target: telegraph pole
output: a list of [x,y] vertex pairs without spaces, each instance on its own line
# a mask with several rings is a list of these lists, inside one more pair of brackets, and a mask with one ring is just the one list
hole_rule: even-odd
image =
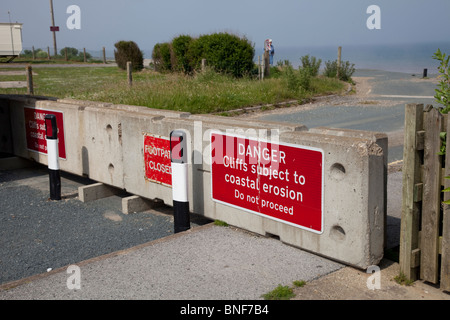
[[52,27],[51,29],[53,33],[53,38],[54,54],[56,57],[57,53],[56,35],[56,31],[54,19],[53,2],[53,0],[50,0],[50,9],[51,13]]

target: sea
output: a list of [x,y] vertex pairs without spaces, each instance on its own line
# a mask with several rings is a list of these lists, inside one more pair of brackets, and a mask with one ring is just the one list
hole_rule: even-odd
[[[354,64],[356,69],[369,69],[396,72],[420,74],[426,69],[428,74],[438,74],[438,70],[439,62],[432,58],[435,52],[439,49],[444,53],[450,56],[450,39],[448,41],[420,43],[400,44],[368,45],[341,45],[341,60]],[[278,61],[283,62],[287,59],[293,67],[298,68],[301,64],[300,58],[305,55],[313,56],[322,60],[321,69],[323,70],[326,61],[332,61],[337,59],[338,51],[338,46],[305,46],[275,47],[274,66]],[[254,61],[258,63],[258,56],[263,55],[263,50],[255,47],[255,54]],[[151,59],[151,55],[152,49],[144,49],[144,58]],[[86,50],[96,57],[101,57],[103,53],[99,50],[95,51]],[[107,59],[114,59],[114,50],[106,50]]]
[[[386,45],[353,45],[341,46],[341,60],[354,64],[356,69],[368,69],[407,73],[421,74],[425,68],[428,74],[438,74],[438,67],[440,63],[432,57],[438,49],[450,56],[450,40],[447,42],[438,42]],[[326,61],[332,61],[337,59],[338,53],[338,46],[300,46],[296,47],[275,47],[274,66],[278,61],[283,62],[287,59],[293,67],[298,68],[301,64],[300,58],[305,55],[313,56],[322,60],[321,69],[323,69]],[[255,50],[255,61],[258,61],[258,56],[263,54],[262,50]]]

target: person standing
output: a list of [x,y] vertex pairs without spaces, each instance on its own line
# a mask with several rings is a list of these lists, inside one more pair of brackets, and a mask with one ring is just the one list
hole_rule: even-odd
[[270,65],[273,65],[273,58],[274,54],[275,50],[274,52],[274,47],[272,43],[272,39],[269,39],[268,47],[269,57],[270,60],[269,61]]

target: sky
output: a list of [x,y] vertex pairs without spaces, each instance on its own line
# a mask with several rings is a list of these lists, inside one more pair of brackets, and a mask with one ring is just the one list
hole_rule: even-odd
[[[254,44],[256,50],[263,47],[264,39],[272,38],[275,47],[368,45],[432,42],[450,42],[450,0],[444,0],[256,0],[127,0],[53,0],[55,23],[61,30],[56,33],[58,50],[65,47],[85,48],[91,50],[114,49],[114,43],[120,40],[133,40],[147,54],[151,51],[156,43],[169,42],[175,37],[184,34],[195,36],[217,32],[230,32],[246,38]],[[53,51],[53,36],[50,30],[51,21],[50,0],[1,0],[0,13],[0,22],[23,22],[23,48],[45,48],[49,46]],[[80,7],[79,22],[80,29],[68,29],[67,20],[71,20],[73,12],[66,11],[72,4]],[[374,11],[366,12],[370,5],[377,5],[380,13],[376,16],[380,29],[369,29],[367,23],[368,18],[374,23],[373,17]]]

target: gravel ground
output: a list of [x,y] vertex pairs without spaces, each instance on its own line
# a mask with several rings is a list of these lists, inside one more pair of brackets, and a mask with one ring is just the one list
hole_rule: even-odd
[[[135,214],[124,215],[121,211],[121,200],[126,194],[110,197],[87,203],[79,201],[77,191],[78,186],[89,183],[88,180],[65,174],[62,178],[62,201],[49,201],[48,173],[42,168],[26,170],[0,171],[0,284],[45,272],[50,268],[53,269],[116,251],[125,249],[173,234],[173,219],[170,208],[164,207]],[[206,218],[192,221],[192,227],[209,222]]]

